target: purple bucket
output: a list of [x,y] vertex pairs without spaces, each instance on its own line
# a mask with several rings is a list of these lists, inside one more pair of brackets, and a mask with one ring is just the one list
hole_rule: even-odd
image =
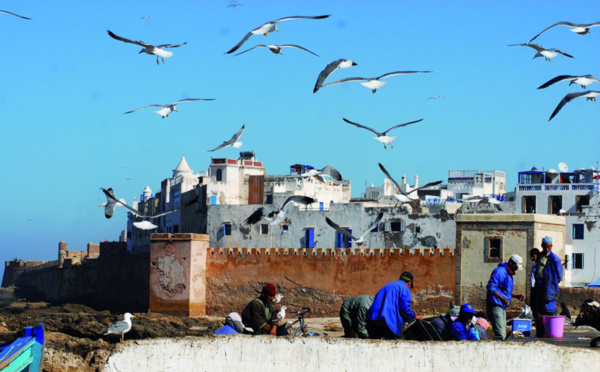
[[565,321],[565,316],[543,316],[543,322],[545,330],[546,337],[551,338],[561,338],[563,337]]

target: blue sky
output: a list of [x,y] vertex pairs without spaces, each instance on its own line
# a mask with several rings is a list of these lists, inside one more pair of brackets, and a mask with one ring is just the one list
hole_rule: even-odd
[[[116,240],[126,221],[125,212],[119,208],[112,220],[106,220],[98,204],[106,200],[98,188],[111,187],[129,202],[148,185],[155,191],[184,155],[194,171],[207,170],[211,154],[206,151],[226,140],[245,123],[244,150],[254,150],[270,174],[287,173],[291,164],[334,165],[353,185],[353,196],[360,196],[366,184],[381,184],[384,176],[376,165],[381,161],[395,177],[419,175],[422,183],[446,178],[449,169],[499,169],[507,172],[509,190],[514,188],[517,172],[534,166],[554,169],[561,160],[574,168],[598,166],[599,106],[579,98],[568,104],[550,123],[547,119],[565,94],[582,89],[563,82],[541,91],[535,88],[558,74],[600,74],[600,26],[584,37],[573,33],[566,27],[553,28],[534,41],[544,46],[560,49],[574,56],[574,60],[559,55],[550,62],[533,58],[533,49],[506,45],[526,42],[543,29],[558,21],[589,23],[600,21],[600,1],[270,1],[238,0],[245,5],[233,9],[228,1],[6,1],[0,3],[0,8],[33,18],[31,22],[0,13],[0,37],[3,43],[0,73],[1,134],[0,139],[4,217],[0,229],[0,259],[56,259],[58,242],[65,239],[71,250],[83,250],[88,241]],[[358,83],[340,84],[311,93],[318,74],[329,62],[339,58],[351,58],[359,66],[334,72],[329,81],[354,76],[371,77],[398,70],[430,70],[434,73],[392,77],[375,95]],[[240,50],[262,43],[299,44],[321,56],[287,48],[281,56],[260,48],[236,57],[224,54],[250,30],[284,16],[332,14],[326,20],[298,20],[279,23],[280,33],[251,37]],[[109,29],[123,37],[155,44],[189,42],[173,50],[174,56],[158,67],[153,56],[138,53],[140,48],[111,39],[105,31]],[[344,124],[342,117],[382,130],[399,123],[424,118],[421,123],[397,130],[394,149],[384,150],[370,132]],[[217,99],[211,102],[181,103],[178,112],[163,120],[150,109],[123,116],[123,112],[148,104],[172,102],[189,97]],[[231,148],[215,153],[215,157],[237,157],[239,150]],[[587,89],[600,90],[596,83]],[[427,100],[439,94],[443,99]]]

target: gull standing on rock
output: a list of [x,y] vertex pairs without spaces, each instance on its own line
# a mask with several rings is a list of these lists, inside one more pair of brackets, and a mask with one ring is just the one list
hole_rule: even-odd
[[266,36],[271,32],[275,31],[279,32],[279,29],[277,27],[277,23],[280,22],[299,19],[324,19],[329,17],[332,15],[323,15],[319,16],[293,16],[281,18],[274,21],[267,22],[251,31],[247,33],[243,39],[236,45],[231,49],[224,54],[230,54],[234,52],[238,49],[253,35],[257,35],[262,34]]
[[354,236],[347,230],[341,227],[326,216],[326,223],[333,228],[338,232],[347,237],[355,241],[356,245],[360,247],[364,243],[367,236],[373,229],[377,227],[383,216],[384,212],[380,212],[373,223],[367,229],[358,239]]
[[132,327],[132,323],[131,319],[135,317],[130,313],[126,312],[123,317],[125,319],[113,323],[110,325],[107,331],[104,335],[113,334],[120,334],[120,342],[123,342],[124,338],[124,334],[130,331]]
[[0,10],[0,14],[6,14],[11,15],[27,20],[31,20],[31,18],[30,18],[13,13],[8,11],[2,10]]
[[416,123],[421,122],[423,119],[418,120],[409,122],[408,123],[398,124],[382,132],[380,132],[364,125],[357,123],[351,121],[345,118],[342,118],[345,122],[358,127],[369,130],[377,135],[375,138],[377,141],[382,143],[385,149],[387,149],[386,144],[393,148],[392,142],[398,137],[396,136],[388,136],[387,133],[397,128],[407,126]]
[[561,81],[570,80],[569,85],[576,84],[580,86],[585,89],[587,85],[589,85],[595,82],[600,83],[600,80],[589,74],[585,75],[578,76],[566,75],[560,75],[555,77],[543,84],[536,89],[544,89],[556,83]]
[[144,53],[157,56],[157,65],[159,65],[159,58],[161,58],[164,65],[164,58],[170,58],[173,54],[172,52],[164,50],[166,48],[174,48],[182,46],[187,44],[187,42],[180,44],[167,44],[153,45],[146,43],[142,41],[136,41],[124,38],[115,34],[109,30],[107,30],[109,36],[115,39],[123,42],[135,44],[144,47],[138,54]]
[[553,58],[559,54],[559,53],[565,56],[570,58],[574,58],[574,57],[558,49],[552,48],[545,48],[537,44],[527,43],[520,44],[511,44],[507,46],[527,46],[533,48],[538,52],[534,55],[533,59],[540,57],[544,57],[546,61],[550,62],[551,58]]
[[554,27],[559,26],[568,26],[572,27],[571,31],[580,35],[584,35],[589,33],[591,27],[600,26],[600,22],[596,22],[591,24],[577,24],[569,22],[558,22],[548,27],[532,38],[530,41],[531,42],[545,32]]
[[319,57],[319,55],[305,48],[298,45],[290,44],[277,45],[267,44],[260,44],[243,51],[234,55],[235,56],[237,56],[245,53],[259,47],[268,48],[272,53],[277,54],[283,55],[282,48],[293,48],[305,51]]
[[320,89],[327,78],[335,71],[339,68],[347,68],[358,65],[357,63],[349,59],[338,59],[328,64],[320,73],[318,77],[317,81],[313,90],[313,93],[316,93]]
[[125,112],[124,114],[128,114],[144,109],[151,107],[161,107],[161,109],[155,112],[163,118],[168,117],[170,113],[174,111],[178,112],[176,105],[186,102],[199,101],[211,101],[216,99],[193,98],[186,98],[188,99],[183,99],[170,104],[163,105],[159,104],[153,104],[137,108],[133,110]]
[[211,152],[218,151],[218,150],[231,146],[235,148],[240,148],[243,144],[243,142],[239,141],[238,141],[245,129],[245,125],[243,125],[240,130],[234,134],[232,138],[226,141],[224,141],[220,146],[208,151]]
[[352,77],[343,79],[336,81],[323,85],[323,87],[327,87],[348,82],[361,81],[361,85],[369,89],[374,93],[380,88],[384,86],[388,82],[379,80],[381,79],[398,75],[402,75],[420,73],[430,73],[433,71],[396,71],[394,72],[387,73],[378,77],[369,78],[357,77]]
[[596,101],[596,97],[600,96],[600,91],[589,90],[589,91],[580,92],[572,93],[567,94],[559,103],[553,112],[548,121],[552,120],[558,113],[562,108],[564,106],[572,100],[581,97],[585,97],[587,101]]

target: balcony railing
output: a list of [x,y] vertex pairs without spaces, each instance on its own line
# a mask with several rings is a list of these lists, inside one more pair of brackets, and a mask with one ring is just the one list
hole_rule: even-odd
[[536,184],[518,185],[518,190],[521,191],[571,191],[585,191],[594,190],[598,191],[600,185],[596,183],[590,184]]

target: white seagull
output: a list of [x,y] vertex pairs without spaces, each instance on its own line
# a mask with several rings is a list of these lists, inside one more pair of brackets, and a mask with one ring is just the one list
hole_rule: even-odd
[[327,87],[348,82],[361,81],[361,85],[369,89],[374,93],[380,88],[384,86],[388,82],[379,80],[384,78],[398,75],[402,75],[418,73],[430,73],[433,71],[397,71],[393,72],[387,73],[378,77],[369,78],[357,77],[352,77],[343,79],[336,81],[323,85],[323,87]]
[[281,299],[285,296],[283,294],[279,293],[277,293],[274,298],[272,302],[275,303],[280,303]]
[[536,89],[544,89],[558,82],[562,81],[569,80],[569,85],[576,84],[580,86],[585,89],[587,85],[589,85],[595,82],[600,83],[599,79],[589,74],[585,75],[574,76],[570,75],[560,75],[553,78],[548,81]]
[[384,212],[380,212],[373,223],[367,229],[361,236],[357,238],[351,234],[351,233],[334,222],[327,217],[326,216],[326,220],[327,224],[343,235],[355,241],[356,245],[360,246],[364,243],[366,238],[371,231],[376,227],[377,227],[383,216]]
[[187,42],[180,44],[167,44],[153,45],[146,43],[142,41],[136,41],[124,38],[115,34],[109,30],[107,30],[109,36],[115,39],[126,43],[130,43],[138,45],[144,47],[138,54],[144,53],[157,56],[156,64],[159,64],[159,58],[162,59],[163,64],[165,63],[164,58],[170,58],[173,54],[172,52],[164,50],[166,48],[174,48],[182,46],[187,44]]
[[31,20],[31,18],[30,18],[13,13],[8,11],[2,10],[0,10],[0,14],[6,14],[11,15],[27,20]]
[[369,127],[351,121],[345,118],[343,118],[344,121],[352,125],[356,126],[360,128],[366,129],[376,134],[378,136],[374,138],[383,144],[385,150],[387,149],[386,144],[389,144],[390,147],[393,148],[392,142],[398,137],[396,136],[388,136],[387,133],[397,128],[407,126],[416,123],[421,122],[423,119],[418,120],[396,125],[382,132],[377,131]]
[[572,100],[581,97],[585,97],[587,101],[596,101],[596,97],[600,96],[600,91],[589,90],[589,91],[580,92],[572,93],[567,94],[559,103],[550,117],[548,121],[552,120],[553,117],[557,115],[562,108],[564,106]]
[[125,199],[122,198],[117,201],[115,194],[112,188],[110,188],[105,192],[111,195],[111,197],[107,196],[107,200],[105,203],[99,204],[99,207],[104,207],[105,209],[105,216],[108,220],[109,219],[113,216],[115,208],[118,206],[121,206],[125,204]]
[[322,182],[326,182],[323,176],[328,176],[332,179],[336,181],[341,181],[343,180],[342,176],[339,171],[332,166],[328,165],[323,168],[319,170],[320,169],[312,169],[308,171],[298,175],[296,177],[306,178],[311,177],[315,177]]
[[591,24],[577,24],[569,22],[558,22],[548,27],[532,38],[530,41],[531,42],[545,32],[554,27],[559,26],[567,26],[572,27],[571,31],[580,35],[584,35],[590,32],[590,28],[593,27],[600,26],[600,22],[596,22]]
[[305,51],[319,57],[319,55],[305,48],[298,45],[290,44],[277,45],[269,44],[260,44],[253,47],[236,54],[233,56],[237,56],[243,54],[256,48],[268,48],[272,53],[277,54],[283,55],[282,48],[293,48]]
[[433,99],[437,100],[438,99],[444,98],[446,96],[432,96],[428,98],[428,100]]
[[533,59],[540,57],[544,57],[546,61],[550,62],[551,58],[553,58],[559,54],[563,55],[570,58],[574,58],[574,57],[558,49],[552,48],[546,48],[541,46],[537,44],[527,43],[520,44],[511,44],[507,46],[527,46],[535,49],[537,53],[534,55]]
[[253,225],[264,219],[264,220],[269,222],[269,224],[273,225],[277,224],[281,224],[285,221],[287,214],[286,206],[292,205],[294,203],[300,204],[305,206],[316,202],[316,200],[310,197],[306,196],[296,195],[288,197],[282,206],[279,210],[274,210],[268,213],[267,209],[264,207],[260,207],[247,218],[244,222],[245,225]]
[[399,183],[393,178],[382,164],[378,163],[379,167],[389,180],[394,183],[398,191],[398,194],[394,194],[394,197],[402,203],[408,203],[413,202],[418,200],[418,196],[416,199],[409,195],[419,190],[424,189],[441,184],[444,181],[437,181],[431,182],[419,187],[412,190],[407,193],[403,191]]
[[299,19],[322,19],[330,17],[332,15],[323,15],[319,16],[293,16],[281,18],[274,21],[270,21],[247,33],[243,39],[236,45],[231,49],[224,54],[230,54],[234,52],[241,47],[241,45],[249,39],[253,35],[257,35],[262,34],[266,36],[271,32],[275,31],[279,32],[279,29],[277,27],[277,23],[280,22]]
[[349,59],[338,59],[328,64],[320,73],[318,77],[317,81],[313,90],[313,94],[317,92],[323,85],[326,79],[335,71],[339,68],[347,68],[358,65],[357,63]]
[[209,150],[209,152],[213,152],[231,146],[235,148],[240,148],[243,144],[243,142],[239,141],[238,141],[245,129],[245,125],[243,125],[233,136],[232,138],[228,140],[223,142],[222,144],[211,150]]
[[104,335],[113,334],[120,334],[120,342],[123,342],[124,334],[130,331],[132,327],[132,323],[131,319],[135,317],[130,313],[128,312],[124,314],[123,319],[115,322],[110,325],[107,331]]
[[170,104],[160,105],[162,104],[154,104],[148,105],[131,110],[124,113],[124,114],[128,114],[144,109],[152,107],[160,107],[161,109],[154,112],[159,115],[163,118],[168,117],[170,113],[174,111],[177,112],[176,105],[186,102],[199,101],[212,101],[216,99],[192,98],[187,98],[175,102]]
[[234,3],[227,6],[228,7],[233,7],[244,6],[244,4],[240,3]]

